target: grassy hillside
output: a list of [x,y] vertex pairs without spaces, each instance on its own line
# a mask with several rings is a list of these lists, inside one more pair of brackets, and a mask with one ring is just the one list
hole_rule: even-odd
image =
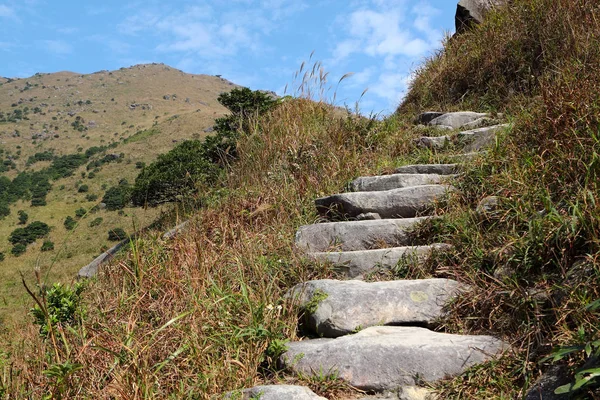
[[[70,281],[78,269],[98,255],[103,247],[112,245],[107,239],[109,229],[120,227],[130,233],[153,222],[162,212],[170,210],[168,206],[153,209],[127,208],[122,212],[102,210],[88,214],[73,231],[66,230],[63,223],[68,216],[74,217],[77,209],[91,210],[102,198],[107,189],[124,179],[132,184],[140,170],[140,163],[148,164],[183,140],[204,137],[216,118],[228,111],[216,101],[220,93],[229,91],[236,86],[218,77],[187,74],[162,64],[152,64],[82,75],[69,72],[36,75],[25,79],[3,79],[0,83],[0,159],[7,167],[0,174],[12,180],[21,172],[44,170],[51,165],[51,161],[30,162],[36,154],[48,154],[52,157],[84,154],[90,148],[106,146],[105,150],[91,157],[72,172],[72,176],[53,181],[44,206],[33,206],[29,198],[10,204],[10,215],[0,219],[0,253],[4,253],[4,261],[0,261],[0,320],[15,314],[21,316],[28,307],[20,282],[19,272],[29,275],[38,266],[44,274],[52,267],[48,276],[49,281]],[[28,222],[41,221],[52,227],[49,237],[28,246],[27,251],[18,257],[11,255],[12,245],[7,241],[11,232],[20,227],[18,211],[24,211],[28,216]],[[108,154],[117,158],[107,163],[87,168],[88,164],[102,159]],[[39,251],[45,239],[54,242],[54,250],[45,252]],[[90,227],[90,223],[99,218],[103,221]]]
[[[84,288],[81,307],[70,309],[68,323],[56,326],[47,340],[40,339],[38,325],[20,325],[21,339],[7,336],[4,354],[0,352],[1,389],[17,398],[49,396],[92,398],[213,398],[223,392],[264,382],[295,382],[299,379],[278,370],[274,362],[287,340],[296,339],[297,312],[282,297],[288,288],[303,280],[336,276],[328,266],[309,262],[294,253],[293,240],[297,226],[316,221],[313,199],[342,189],[352,177],[392,171],[395,166],[417,162],[444,162],[452,155],[416,149],[411,140],[422,133],[411,125],[416,113],[428,110],[500,111],[514,124],[512,130],[482,159],[474,161],[453,184],[460,190],[436,211],[442,217],[416,231],[414,243],[425,237],[454,245],[454,251],[417,270],[398,268],[396,278],[450,277],[471,285],[472,290],[454,302],[442,328],[447,332],[492,334],[511,343],[514,350],[499,360],[487,363],[436,387],[444,399],[522,399],[531,383],[552,365],[564,365],[568,379],[579,367],[598,368],[600,318],[597,311],[600,294],[599,242],[598,125],[600,118],[597,96],[600,79],[600,10],[595,1],[539,0],[514,0],[509,8],[497,10],[476,30],[447,41],[443,51],[431,58],[418,71],[407,98],[394,115],[381,122],[339,112],[327,104],[301,99],[286,101],[264,116],[249,122],[237,145],[238,156],[219,188],[209,192],[206,206],[196,214],[191,230],[168,244],[150,235],[135,242],[129,253]],[[328,398],[351,399],[361,395],[325,374],[320,378],[301,381]],[[500,196],[498,209],[485,215],[473,211],[480,200],[490,195]],[[590,384],[576,395],[594,399],[597,381],[584,374]],[[555,348],[569,349],[571,353],[552,353]]]

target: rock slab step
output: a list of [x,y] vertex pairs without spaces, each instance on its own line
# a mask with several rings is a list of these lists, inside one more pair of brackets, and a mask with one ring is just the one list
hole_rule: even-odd
[[427,259],[434,251],[445,251],[451,248],[451,245],[441,244],[435,244],[426,246],[411,246],[387,248],[383,249],[339,252],[323,252],[309,253],[309,257],[319,261],[327,261],[333,263],[340,272],[344,273],[347,278],[355,278],[360,277],[364,274],[379,268],[385,268],[390,269],[394,267],[402,260],[410,265],[418,266],[427,260]]
[[225,395],[225,399],[236,400],[249,400],[253,399],[270,400],[327,400],[326,398],[318,396],[312,391],[306,387],[291,385],[264,385],[242,390],[241,392],[230,392]]
[[350,190],[354,192],[381,191],[396,189],[400,188],[434,184],[438,184],[449,177],[438,174],[422,174],[417,173],[413,174],[396,174],[377,176],[360,177],[351,182],[350,186]]
[[424,136],[419,138],[415,140],[415,143],[418,148],[425,148],[437,150],[443,149],[445,147],[450,143],[450,137],[445,135],[446,136],[438,136],[434,137]]
[[354,335],[345,336],[335,339],[319,339],[288,343],[288,350],[279,358],[282,365],[297,373],[310,376],[325,375],[336,373],[338,377],[359,389],[379,392],[405,386],[417,385],[417,381],[430,383],[461,374],[468,368],[486,361],[509,347],[501,341],[489,336],[473,336],[437,333],[424,328],[381,326],[368,328]]
[[397,168],[395,172],[399,174],[428,174],[447,175],[451,175],[455,174],[459,172],[459,168],[457,164],[418,164],[414,165],[408,165]]
[[335,222],[308,225],[298,228],[295,240],[296,246],[301,250],[307,253],[322,252],[334,249],[338,251],[352,251],[378,249],[384,247],[393,247],[410,245],[409,229],[413,228],[419,223],[427,219],[428,217],[419,218],[367,220],[359,221]]
[[485,113],[479,113],[468,111],[464,111],[462,112],[453,112],[444,114],[438,117],[431,120],[428,124],[430,126],[434,126],[449,127],[453,129],[459,129],[465,125],[477,120],[485,117],[489,117],[489,115]]
[[383,218],[412,218],[418,214],[426,211],[439,199],[453,189],[448,185],[424,185],[419,186],[373,192],[361,192],[343,193],[317,199],[315,203],[317,210],[321,215],[330,216],[355,217],[364,213],[377,213]]
[[399,280],[369,283],[357,280],[343,281],[326,279],[311,281],[297,285],[290,290],[286,296],[296,301],[300,306],[305,308],[305,315],[308,328],[322,337],[333,338],[349,334],[357,330],[377,325],[423,325],[430,326],[443,315],[442,308],[464,288],[455,280],[442,279]]
[[481,128],[469,130],[461,132],[457,135],[458,139],[464,146],[463,151],[470,152],[479,151],[490,147],[494,144],[497,132],[508,127],[508,124],[504,124],[500,125],[497,125]]

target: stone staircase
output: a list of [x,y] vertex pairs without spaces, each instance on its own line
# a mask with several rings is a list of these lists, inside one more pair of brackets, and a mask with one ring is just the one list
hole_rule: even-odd
[[[352,386],[375,396],[363,398],[418,399],[433,398],[427,390],[418,386],[459,375],[470,367],[484,362],[510,349],[507,344],[491,336],[463,335],[435,332],[436,323],[443,315],[444,306],[462,290],[468,289],[464,284],[448,279],[399,280],[380,282],[365,282],[360,279],[366,274],[377,269],[395,267],[400,261],[416,267],[423,262],[435,251],[445,251],[451,246],[436,242],[422,246],[411,246],[410,230],[424,220],[436,217],[431,214],[434,203],[455,189],[446,182],[461,171],[461,164],[424,164],[399,167],[395,174],[358,178],[349,185],[350,191],[318,199],[315,203],[318,213],[332,221],[299,227],[296,237],[297,249],[313,260],[332,262],[348,280],[317,280],[297,284],[286,296],[304,309],[306,329],[317,338],[288,343],[287,351],[279,358],[280,366],[297,375],[319,377],[334,374]],[[507,126],[496,123],[489,115],[469,112],[441,113],[429,112],[419,116],[416,122],[448,131],[469,128],[451,136],[442,136],[443,140],[459,144],[468,153],[457,159],[468,160],[495,142],[497,132]],[[261,399],[323,399],[306,388],[283,385],[260,386]],[[257,395],[257,388],[243,390],[243,399]],[[417,146],[432,141],[425,137],[417,140]]]

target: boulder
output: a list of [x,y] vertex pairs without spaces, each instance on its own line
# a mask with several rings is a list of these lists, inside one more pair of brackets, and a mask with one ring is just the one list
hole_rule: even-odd
[[351,251],[375,249],[385,247],[405,246],[410,244],[411,239],[408,231],[420,222],[424,221],[427,217],[420,218],[390,219],[323,223],[303,226],[298,229],[295,240],[296,246],[301,250],[307,253],[327,251],[333,249],[340,251]]
[[457,294],[461,287],[458,282],[446,279],[401,280],[369,283],[357,280],[343,281],[326,279],[311,281],[297,285],[288,292],[287,297],[296,300],[300,306],[305,308],[305,315],[308,328],[322,337],[333,338],[349,334],[357,330],[377,325],[408,325],[429,326],[443,315],[442,308]]
[[370,396],[362,397],[357,400],[436,400],[439,398],[431,389],[414,386],[405,386],[399,388],[396,390]]
[[340,252],[322,252],[310,253],[309,257],[319,261],[328,261],[334,264],[339,271],[349,278],[359,278],[364,274],[379,268],[385,268],[390,269],[394,267],[401,261],[411,265],[417,266],[425,262],[432,252],[448,250],[452,246],[444,244],[432,244],[434,245],[422,246],[396,247],[383,249]]
[[288,343],[288,349],[280,358],[280,363],[294,372],[306,376],[321,376],[336,373],[338,378],[361,390],[380,392],[406,386],[413,386],[421,382],[431,383],[456,376],[473,366],[484,362],[508,349],[507,345],[498,339],[488,336],[474,336],[438,333],[425,328],[411,327],[378,326],[365,329],[356,334],[332,339],[319,339]]
[[174,238],[180,234],[181,232],[185,231],[190,221],[189,220],[181,223],[170,230],[164,233],[162,237],[163,240],[170,240]]
[[352,218],[364,213],[377,213],[383,218],[411,218],[430,209],[436,200],[440,199],[454,188],[444,185],[423,185],[375,192],[355,192],[338,194],[314,200],[317,210],[321,215],[348,218]]
[[488,117],[489,115],[485,113],[479,113],[467,111],[461,112],[455,112],[443,114],[443,115],[433,119],[429,123],[430,126],[448,126],[454,129],[459,129],[465,125],[483,117]]
[[262,386],[256,386],[256,387],[235,392],[230,392],[225,395],[225,399],[238,400],[249,400],[253,399],[268,400],[327,400],[326,398],[318,396],[312,391],[306,387],[291,385],[264,385]]
[[407,187],[442,183],[440,182],[448,176],[444,176],[437,174],[391,174],[391,175],[359,177],[350,183],[350,190],[354,192],[371,191],[381,191]]
[[119,250],[129,243],[133,236],[130,238],[124,239],[97,257],[90,263],[80,269],[77,276],[79,279],[86,278],[91,278],[97,275],[99,267],[103,264],[111,260]]
[[507,2],[507,0],[460,0],[457,6],[457,10],[455,16],[455,23],[456,33],[459,34],[464,32],[475,25],[481,23],[484,19],[485,15],[494,7],[501,5]]
[[450,175],[455,174],[459,172],[459,166],[456,164],[417,164],[415,165],[408,165],[397,168],[395,172],[401,174],[427,174]]
[[377,220],[382,219],[380,215],[376,213],[361,213],[363,214],[359,214],[356,218],[356,220],[360,221],[365,220]]

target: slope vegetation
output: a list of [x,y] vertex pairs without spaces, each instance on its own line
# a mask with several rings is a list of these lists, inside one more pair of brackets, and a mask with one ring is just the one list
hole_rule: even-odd
[[[493,12],[482,26],[445,42],[444,50],[420,67],[409,94],[395,115],[381,122],[347,114],[321,102],[304,99],[287,100],[260,118],[251,117],[237,143],[237,158],[221,183],[208,192],[205,207],[198,212],[189,231],[168,243],[150,235],[135,242],[127,255],[106,269],[83,290],[59,288],[33,295],[39,301],[38,324],[20,326],[23,340],[7,340],[1,389],[15,397],[215,398],[224,392],[267,382],[300,382],[328,398],[350,399],[362,396],[328,371],[312,371],[310,378],[279,370],[276,360],[286,349],[286,342],[305,335],[298,327],[298,310],[283,297],[288,289],[301,281],[340,276],[330,264],[310,261],[297,254],[293,241],[296,228],[319,221],[313,199],[341,191],[351,179],[360,175],[389,173],[405,163],[446,163],[454,157],[452,145],[439,151],[415,146],[412,140],[426,134],[441,136],[437,129],[413,127],[414,116],[424,110],[501,112],[512,126],[483,157],[471,160],[452,184],[458,190],[435,210],[439,217],[421,225],[413,234],[414,245],[422,239],[454,246],[416,269],[401,263],[387,273],[397,278],[453,278],[472,289],[453,302],[439,329],[449,333],[493,335],[511,344],[512,352],[435,386],[442,398],[523,398],[534,381],[553,365],[561,365],[566,382],[578,382],[579,387],[566,388],[581,398],[595,398],[599,348],[598,339],[600,286],[599,251],[598,124],[600,112],[596,98],[600,83],[600,8],[593,0],[514,0],[511,5]],[[56,298],[73,300],[55,325],[44,323],[44,310],[57,311],[47,305]],[[492,212],[476,212],[479,201],[494,194],[497,200]],[[326,76],[316,68],[306,79]]]

